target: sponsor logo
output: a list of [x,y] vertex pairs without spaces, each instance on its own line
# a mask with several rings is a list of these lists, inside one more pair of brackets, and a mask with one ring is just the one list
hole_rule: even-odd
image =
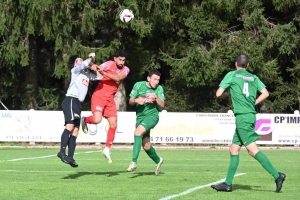
[[299,124],[300,122],[300,117],[292,116],[275,116],[274,119],[274,123],[278,123],[283,124],[281,123],[294,124]]
[[86,79],[82,79],[82,84],[88,87],[89,83],[90,82]]
[[98,106],[96,106],[96,110],[102,111],[102,107]]
[[12,117],[11,113],[2,113],[1,116],[1,118],[12,118]]
[[236,74],[236,75],[237,78],[241,78],[248,81],[254,81],[254,77],[250,77],[244,76],[240,74]]
[[273,123],[272,124],[272,119],[268,118],[261,118],[257,120],[256,119],[255,130],[257,133],[257,134],[261,136],[260,141],[272,141],[272,131],[273,131],[275,127]]
[[90,135],[96,135],[97,133],[97,124],[88,124],[88,131]]

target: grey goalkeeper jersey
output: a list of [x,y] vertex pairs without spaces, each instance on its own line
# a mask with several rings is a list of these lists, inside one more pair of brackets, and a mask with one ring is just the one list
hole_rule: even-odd
[[76,67],[72,68],[71,73],[71,81],[68,89],[66,95],[67,96],[78,98],[80,102],[83,102],[87,93],[88,89],[89,81],[99,80],[103,79],[101,77],[97,77],[94,73],[89,72],[85,72],[84,69],[89,68],[88,65],[90,64],[90,60],[88,59],[84,61],[83,60],[82,64]]

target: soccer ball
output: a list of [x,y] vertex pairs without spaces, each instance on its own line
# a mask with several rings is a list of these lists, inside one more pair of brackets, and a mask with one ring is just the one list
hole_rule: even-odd
[[134,19],[134,15],[132,11],[128,9],[125,9],[121,11],[119,15],[120,16],[120,20],[125,23],[127,23],[133,20]]

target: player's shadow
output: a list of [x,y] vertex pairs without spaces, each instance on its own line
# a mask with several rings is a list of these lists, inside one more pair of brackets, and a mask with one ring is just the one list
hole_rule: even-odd
[[125,173],[125,171],[116,171],[114,172],[77,172],[74,174],[70,174],[62,178],[63,179],[76,179],[82,176],[91,175],[97,175],[111,177],[119,175],[121,173]]
[[270,192],[274,192],[271,190],[262,190],[258,189],[262,187],[260,186],[254,186],[244,185],[238,184],[234,184],[233,186],[233,190],[248,190],[261,191]]
[[[144,176],[155,176],[155,173],[153,172],[137,172],[132,174],[134,175],[128,178],[136,178]],[[161,172],[160,171],[160,175],[165,173]]]

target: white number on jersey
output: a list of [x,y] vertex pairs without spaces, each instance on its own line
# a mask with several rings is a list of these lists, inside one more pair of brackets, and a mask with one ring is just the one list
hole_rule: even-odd
[[246,97],[249,97],[249,87],[247,82],[245,82],[243,88],[243,95],[244,93]]

